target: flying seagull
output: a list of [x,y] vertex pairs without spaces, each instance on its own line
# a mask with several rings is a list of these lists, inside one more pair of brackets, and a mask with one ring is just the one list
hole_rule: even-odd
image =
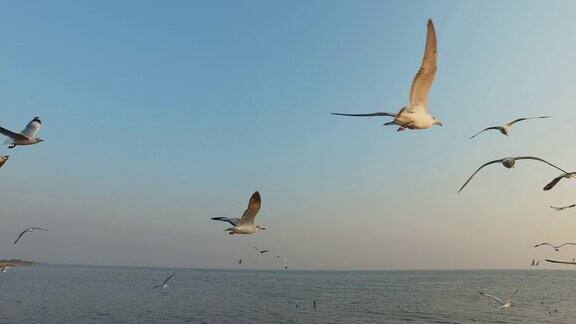
[[281,259],[284,263],[284,269],[288,269],[288,260],[285,258],[278,255],[277,254],[276,258]]
[[570,208],[576,207],[576,204],[574,204],[570,205],[561,207],[557,207],[551,206],[549,207],[555,210],[553,211],[561,211],[565,209]]
[[2,266],[1,273],[4,274],[10,269],[14,266],[11,265],[8,265],[3,267]]
[[258,191],[257,191],[252,194],[247,208],[244,212],[241,218],[214,217],[213,220],[217,220],[227,222],[234,226],[225,230],[229,232],[230,235],[235,234],[253,234],[261,230],[265,230],[265,228],[254,224],[254,219],[259,211],[261,206],[261,197]]
[[9,156],[7,155],[3,156],[0,156],[0,167],[2,167],[6,162],[9,158]]
[[568,173],[564,173],[559,176],[555,178],[542,189],[545,191],[547,191],[553,188],[561,179],[566,178],[574,178],[575,175],[576,177],[576,172],[572,172]]
[[260,256],[267,252],[269,252],[269,250],[268,249],[264,250],[260,250],[255,246],[254,245],[254,249]]
[[42,139],[36,137],[36,134],[42,125],[40,118],[36,117],[27,124],[26,128],[19,133],[13,132],[2,127],[0,127],[0,133],[10,138],[3,143],[6,144],[10,144],[9,148],[13,148],[19,145],[29,145],[36,144],[43,141]]
[[536,247],[534,248],[542,246],[547,245],[551,247],[556,251],[559,251],[560,248],[566,245],[576,245],[576,243],[566,242],[568,243],[564,243],[558,246],[553,245],[548,243],[543,243],[537,244],[533,247]]
[[575,265],[576,265],[576,263],[574,259],[571,261],[559,261],[555,260],[545,259],[545,261],[552,263],[564,264]]
[[175,272],[174,272],[161,283],[163,284],[156,285],[149,289],[163,288],[166,288],[167,286],[167,282],[174,276]]
[[536,261],[533,259],[530,265],[533,266],[538,266],[540,261]]
[[333,115],[362,117],[383,116],[394,117],[393,121],[385,123],[384,125],[399,125],[398,131],[402,131],[406,129],[427,129],[434,125],[442,126],[442,123],[428,113],[427,108],[428,94],[434,79],[436,71],[437,51],[436,36],[434,26],[430,18],[427,24],[427,32],[425,49],[424,54],[420,68],[413,80],[410,93],[410,102],[408,107],[404,107],[397,113],[380,112],[361,114],[332,113]]
[[457,193],[460,193],[464,188],[481,169],[491,164],[497,163],[501,163],[505,167],[509,169],[514,167],[517,160],[522,160],[527,159],[540,161],[549,165],[565,173],[565,171],[558,167],[544,160],[537,157],[527,156],[519,156],[515,157],[508,157],[501,159],[488,162],[479,167],[467,180],[462,186]]
[[237,264],[242,264],[243,262],[243,258],[242,260],[241,258],[237,260]]
[[497,308],[501,309],[505,309],[511,307],[512,307],[512,303],[511,299],[518,291],[518,289],[516,289],[516,291],[508,298],[506,302],[505,302],[499,298],[493,295],[485,293],[478,291],[478,293],[495,301],[499,303],[501,305]]
[[48,231],[48,230],[38,227],[30,227],[20,233],[18,237],[13,243],[14,246],[20,239],[21,239],[24,234],[35,231],[35,230]]
[[495,126],[486,128],[483,130],[477,133],[468,139],[471,139],[484,132],[490,130],[496,130],[500,131],[503,135],[509,136],[509,133],[512,126],[514,124],[521,121],[533,119],[550,118],[550,116],[542,116],[538,117],[534,117],[520,118],[510,122],[502,126]]

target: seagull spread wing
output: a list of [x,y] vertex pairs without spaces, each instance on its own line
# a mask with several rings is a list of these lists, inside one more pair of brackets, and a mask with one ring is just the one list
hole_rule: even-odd
[[24,234],[28,232],[28,229],[25,230],[19,234],[19,235],[15,241],[13,242],[14,246],[21,238]]
[[547,191],[551,189],[563,178],[567,178],[571,177],[576,174],[575,172],[571,172],[573,173],[565,173],[555,178],[542,189],[545,191]]
[[331,113],[334,115],[344,116],[363,117],[383,116],[395,117],[398,115],[394,113],[380,112],[375,112],[375,113],[355,114],[335,113]]
[[501,127],[499,126],[493,126],[495,127],[490,127],[486,128],[470,137],[469,140],[484,132],[484,131],[491,130],[500,130]]
[[536,247],[534,248],[546,245],[551,247],[555,249],[556,249],[556,247],[548,243],[539,243],[541,244],[537,244],[533,247]]
[[540,116],[538,117],[534,117],[520,118],[510,122],[505,125],[509,126],[509,127],[518,122],[526,120],[535,119],[550,118],[550,116]]
[[568,172],[549,162],[543,159],[537,157],[529,156],[520,156],[515,158],[517,160],[528,159],[540,161],[549,165],[561,171],[565,174],[569,173]]
[[48,230],[43,228],[37,227],[33,227],[29,229],[34,230],[48,231]]
[[555,260],[545,259],[545,261],[552,263],[566,264],[575,265],[576,265],[576,262],[572,261],[573,262],[567,261],[559,261]]
[[163,285],[164,285],[174,276],[175,272],[172,273],[172,274],[163,281]]
[[213,217],[212,220],[215,220],[227,222],[236,227],[240,223],[240,219],[239,218],[235,218],[219,217]]
[[25,129],[20,132],[21,134],[30,139],[35,138],[36,134],[41,127],[41,121],[38,116],[33,119],[33,120],[28,123]]
[[494,163],[498,163],[503,161],[503,159],[498,159],[500,160],[495,160],[488,162],[484,164],[475,171],[467,180],[462,186],[459,190],[458,193],[460,193],[464,188],[479,171],[486,166]]
[[499,303],[500,304],[504,304],[504,302],[499,298],[493,295],[478,291],[480,292],[478,293],[493,300]]
[[576,243],[566,242],[568,243],[564,243],[557,247],[560,248],[566,245],[576,245]]
[[247,208],[244,212],[240,220],[240,224],[243,225],[252,225],[255,217],[259,211],[261,206],[261,197],[258,191],[257,191],[253,193],[251,197]]
[[412,112],[417,112],[426,111],[428,94],[434,79],[436,71],[437,51],[436,36],[434,26],[431,19],[429,19],[427,25],[426,46],[421,66],[413,80],[410,95],[410,105],[409,110]]
[[21,134],[15,133],[2,127],[0,127],[0,134],[2,134],[14,140],[28,140],[30,139]]

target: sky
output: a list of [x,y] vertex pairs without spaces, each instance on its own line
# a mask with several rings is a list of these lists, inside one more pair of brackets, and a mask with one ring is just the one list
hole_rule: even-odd
[[[52,263],[215,268],[238,268],[234,260],[244,258],[244,268],[275,269],[282,265],[271,256],[259,257],[250,249],[254,246],[285,256],[293,269],[494,269],[526,267],[533,258],[572,259],[576,251],[568,247],[558,252],[532,246],[541,242],[559,243],[576,239],[576,218],[571,210],[556,214],[547,206],[573,204],[575,185],[565,180],[549,193],[540,189],[559,173],[534,161],[520,161],[513,171],[496,165],[482,171],[459,196],[456,191],[474,170],[486,161],[516,155],[536,155],[569,170],[576,168],[576,148],[573,144],[576,34],[575,3],[567,1],[396,1],[259,1],[112,1],[84,2],[0,1],[0,126],[19,131],[36,115],[44,122],[39,134],[45,141],[37,145],[0,150],[12,157],[0,170],[0,258],[22,258]],[[382,126],[387,118],[350,118],[331,116],[331,112],[397,111],[408,103],[409,85],[421,62],[428,17],[434,20],[438,42],[438,69],[428,102],[430,113],[443,122],[444,127],[397,133],[394,128]],[[229,236],[226,224],[210,220],[215,216],[239,217],[254,190],[260,190],[263,202],[256,223],[268,229],[255,235]],[[550,115],[551,119],[528,121],[514,128],[509,139],[494,131],[468,141],[476,131],[520,117]],[[33,233],[14,246],[10,243],[27,226],[41,226],[51,231]]]

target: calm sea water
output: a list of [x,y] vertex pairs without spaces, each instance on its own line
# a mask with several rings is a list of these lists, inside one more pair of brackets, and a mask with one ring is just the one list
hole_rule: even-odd
[[[305,323],[432,322],[436,323],[489,322],[576,323],[576,272],[535,270],[530,271],[281,271],[203,270],[181,269],[102,267],[62,266],[40,266],[15,268],[0,277],[0,322],[74,323],[97,322],[115,323],[128,322],[148,323],[157,322],[173,323],[182,322],[233,323]],[[515,307],[503,311],[497,309],[494,302],[477,294],[478,289],[500,296],[508,295],[517,288],[521,289],[514,299]],[[163,280],[172,270],[177,272],[167,289],[148,289]]]

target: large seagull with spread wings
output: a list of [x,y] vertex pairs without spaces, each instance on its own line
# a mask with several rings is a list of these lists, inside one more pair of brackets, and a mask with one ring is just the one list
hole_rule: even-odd
[[252,194],[247,208],[244,212],[241,218],[215,217],[211,219],[216,220],[227,222],[234,226],[225,230],[232,234],[253,234],[261,230],[265,230],[265,228],[254,224],[254,219],[259,211],[261,206],[261,197],[258,191],[257,191]]
[[548,162],[540,158],[531,156],[518,156],[516,157],[508,157],[501,159],[490,161],[484,164],[477,169],[466,181],[459,190],[458,193],[460,193],[478,172],[485,167],[491,164],[500,163],[505,167],[509,169],[514,167],[517,160],[534,160],[542,162],[551,166],[565,173],[567,172],[551,163]]
[[19,133],[16,133],[2,127],[0,127],[0,134],[10,137],[3,143],[9,145],[9,148],[13,148],[19,145],[32,145],[44,141],[36,136],[37,132],[41,128],[42,124],[40,118],[36,117],[27,124],[26,128]]
[[435,29],[431,18],[427,24],[427,31],[425,51],[420,69],[413,80],[410,95],[410,102],[408,107],[403,107],[398,113],[380,112],[361,114],[331,113],[335,115],[345,116],[364,117],[383,116],[394,117],[393,121],[383,124],[386,125],[399,125],[398,131],[402,131],[406,129],[427,129],[434,125],[442,126],[442,123],[428,113],[427,106],[428,94],[433,82],[436,73],[437,49]]

